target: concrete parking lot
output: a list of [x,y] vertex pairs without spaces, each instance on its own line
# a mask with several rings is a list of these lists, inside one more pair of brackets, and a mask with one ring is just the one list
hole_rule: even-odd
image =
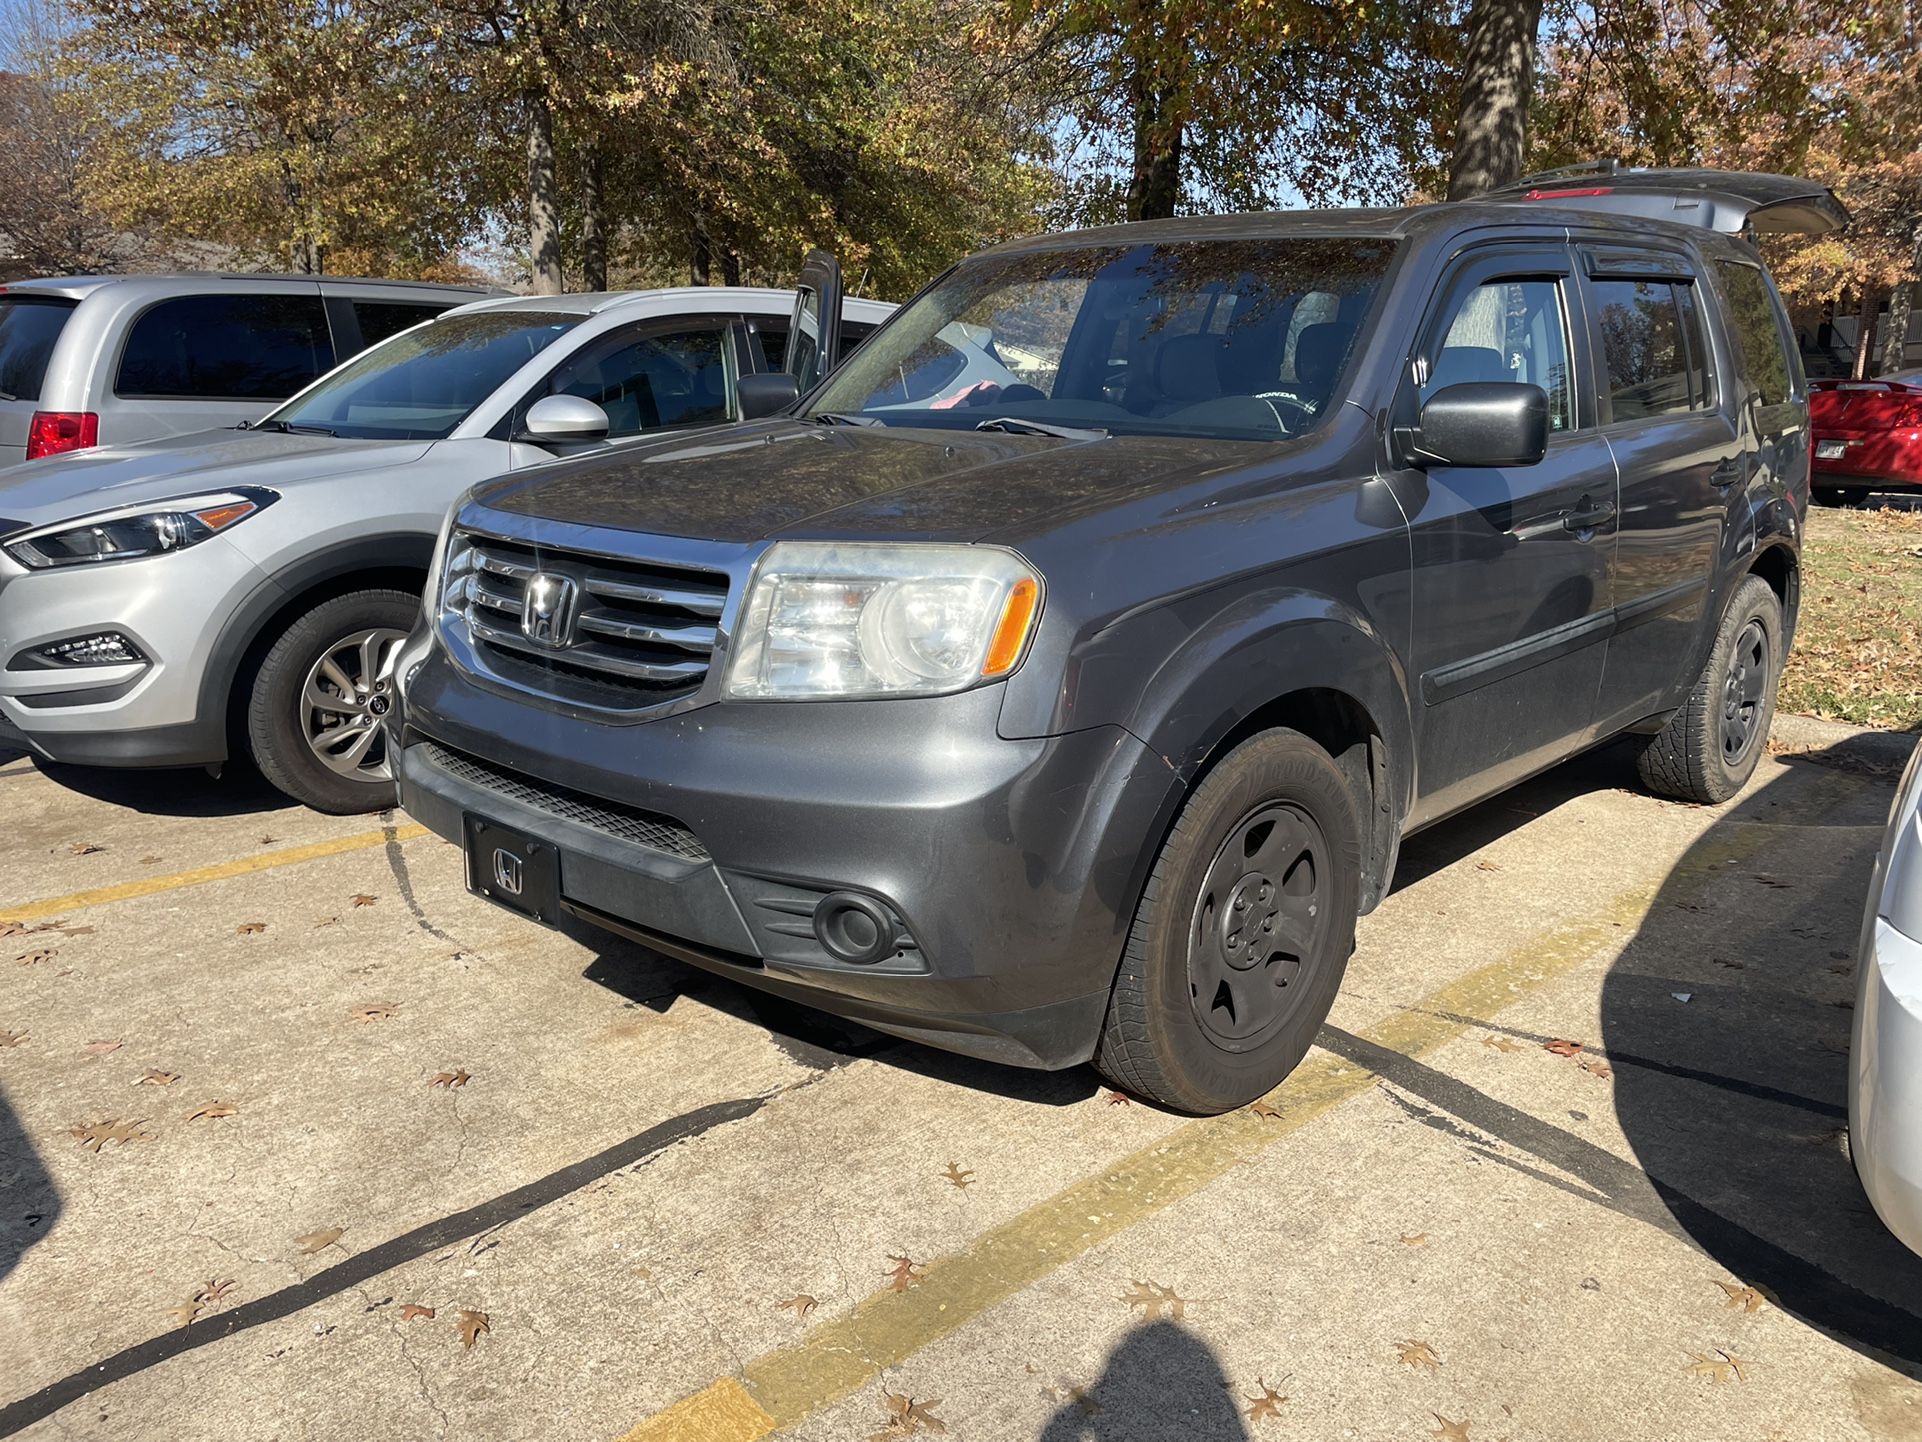
[[608,938],[541,931],[465,895],[459,855],[401,816],[331,819],[287,807],[257,786],[190,775],[115,776],[0,763],[0,1321],[0,1437],[190,1439],[977,1439],[1922,1439],[1922,1264],[1881,1230],[1846,1156],[1845,1068],[1860,901],[1892,789],[1884,749],[1807,731],[1724,808],[1691,808],[1642,795],[1620,751],[1600,751],[1411,841],[1392,898],[1366,921],[1323,1047],[1263,1105],[1211,1120],[1186,1120],[1109,1092],[1090,1071],[1032,1074],[958,1060],[780,1004]]

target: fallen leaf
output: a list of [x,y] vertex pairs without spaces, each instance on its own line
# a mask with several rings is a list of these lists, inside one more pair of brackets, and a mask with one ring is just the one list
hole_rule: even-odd
[[124,1043],[120,1040],[98,1040],[87,1043],[82,1049],[86,1054],[97,1056],[107,1055],[119,1049]]
[[397,1008],[376,1004],[363,1006],[353,1009],[349,1014],[350,1019],[364,1023],[378,1022],[390,1018],[397,1014]]
[[23,1030],[18,1032],[8,1031],[0,1031],[0,1047],[10,1048],[18,1045],[28,1038],[30,1032]]
[[70,844],[68,849],[71,855],[78,857],[104,852],[107,848],[90,842],[76,842]]
[[18,921],[10,919],[0,920],[0,939],[6,939],[31,934],[33,929]]
[[1283,1115],[1282,1109],[1259,1100],[1249,1105],[1249,1110],[1258,1117],[1264,1119],[1280,1119]]
[[885,1393],[888,1413],[881,1428],[869,1436],[869,1442],[888,1442],[893,1439],[922,1434],[945,1434],[947,1430],[944,1421],[933,1414],[932,1409],[941,1404],[939,1398],[918,1401],[905,1394]]
[[463,1346],[471,1350],[480,1335],[491,1331],[488,1315],[478,1310],[462,1309],[456,1313],[456,1324]]
[[241,924],[236,928],[237,934],[245,936],[264,933],[268,929],[267,922],[250,921]]
[[374,905],[378,899],[375,895],[363,894],[356,894],[352,899],[352,906],[357,907],[366,907]]
[[430,1081],[430,1086],[444,1087],[451,1090],[464,1087],[471,1078],[471,1074],[463,1069],[440,1072]]
[[1432,1371],[1440,1367],[1442,1363],[1438,1355],[1427,1342],[1413,1339],[1396,1343],[1401,1363],[1418,1369]]
[[974,1171],[961,1169],[956,1162],[950,1161],[942,1175],[947,1180],[955,1187],[962,1190],[973,1184]]
[[420,1319],[433,1320],[436,1315],[436,1309],[431,1306],[410,1303],[403,1305],[400,1311],[400,1320],[404,1322]]
[[24,966],[32,966],[53,959],[56,954],[55,950],[48,948],[42,948],[20,954],[15,959],[17,965]]
[[1692,1360],[1682,1369],[1689,1375],[1706,1378],[1717,1385],[1735,1381],[1746,1381],[1745,1362],[1727,1351],[1719,1348],[1707,1353],[1688,1353]]
[[1417,1247],[1426,1245],[1428,1241],[1428,1234],[1424,1232],[1416,1234],[1404,1234],[1400,1236],[1400,1240],[1403,1245],[1411,1247]]
[[1132,1100],[1128,1095],[1120,1091],[1110,1089],[1105,1094],[1105,1100],[1109,1105],[1114,1106],[1130,1105]]
[[259,844],[264,846],[276,844],[279,839],[271,835],[264,834],[259,837]]
[[798,1317],[804,1318],[818,1305],[816,1297],[805,1294],[798,1294],[776,1304],[777,1308],[791,1311]]
[[314,923],[312,929],[322,929],[337,924],[338,920],[338,916],[328,916]]
[[1245,1418],[1251,1422],[1281,1417],[1280,1405],[1288,1401],[1288,1397],[1279,1393],[1277,1388],[1269,1387],[1263,1378],[1258,1375],[1257,1386],[1260,1390],[1260,1395],[1248,1395],[1245,1400],[1250,1404],[1244,1411]]
[[890,1271],[889,1289],[898,1292],[907,1290],[910,1286],[922,1279],[924,1264],[913,1261],[907,1256],[890,1254],[888,1260],[896,1264]]
[[185,1120],[189,1122],[198,1120],[229,1117],[237,1114],[237,1107],[223,1102],[212,1101],[200,1107],[186,1116]]
[[210,1280],[197,1289],[193,1295],[193,1300],[204,1305],[222,1300],[225,1296],[236,1284],[233,1280],[221,1280],[216,1278]]
[[1132,1308],[1140,1308],[1145,1321],[1165,1315],[1178,1320],[1185,1316],[1186,1299],[1179,1296],[1174,1288],[1151,1281],[1133,1280],[1128,1291],[1119,1297]]
[[1469,1425],[1468,1420],[1452,1421],[1438,1412],[1430,1412],[1439,1425],[1432,1435],[1441,1442],[1471,1442],[1469,1434]]
[[175,1318],[179,1326],[184,1328],[196,1320],[202,1305],[196,1298],[189,1298],[174,1306],[166,1309],[167,1313]]
[[1512,1053],[1521,1049],[1519,1044],[1508,1037],[1491,1033],[1483,1035],[1480,1040],[1482,1045],[1506,1053]]
[[165,859],[157,855],[149,855],[140,858],[140,864],[145,865],[152,865],[159,864]]
[[141,1130],[143,1123],[139,1120],[124,1122],[110,1120],[70,1128],[70,1133],[81,1141],[83,1148],[97,1154],[108,1141],[123,1146],[130,1141],[155,1139],[151,1134]]
[[344,1234],[345,1228],[337,1227],[319,1229],[293,1239],[303,1254],[313,1255],[336,1243]]
[[1490,860],[1483,859],[1476,863],[1477,869],[1490,872],[1498,872],[1504,869],[1501,865]]
[[143,1085],[161,1087],[168,1086],[180,1080],[180,1074],[154,1069],[150,1069],[141,1077],[136,1080],[134,1086]]
[[57,922],[45,924],[35,930],[42,931],[57,931],[66,937],[75,937],[93,934],[97,929],[90,925],[70,926]]
[[[1084,1416],[1091,1416],[1103,1410],[1102,1404],[1093,1398],[1088,1388],[1064,1379],[1041,1389],[1041,1394],[1045,1399],[1064,1404],[1073,1404]],[[1036,1370],[1029,1363],[1029,1372]]]
[[1763,1297],[1756,1289],[1750,1286],[1717,1280],[1715,1284],[1724,1291],[1726,1298],[1726,1306],[1730,1309],[1738,1309],[1750,1314],[1757,1311],[1763,1306]]
[[1552,1053],[1566,1057],[1573,1057],[1583,1049],[1583,1043],[1576,1041],[1557,1038],[1544,1043],[1544,1048]]
[[1581,1069],[1600,1079],[1606,1080],[1612,1078],[1612,1070],[1608,1064],[1598,1058],[1587,1058],[1578,1063]]

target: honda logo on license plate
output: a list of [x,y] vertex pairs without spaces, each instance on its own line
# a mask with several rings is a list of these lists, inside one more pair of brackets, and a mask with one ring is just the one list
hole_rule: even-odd
[[498,848],[493,852],[492,873],[495,884],[505,894],[517,897],[523,894],[524,886],[524,868],[521,858],[505,848]]

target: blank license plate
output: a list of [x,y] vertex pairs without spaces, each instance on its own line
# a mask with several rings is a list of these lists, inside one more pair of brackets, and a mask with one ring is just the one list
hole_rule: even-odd
[[469,890],[521,915],[552,925],[559,921],[559,854],[549,844],[469,814],[463,825]]

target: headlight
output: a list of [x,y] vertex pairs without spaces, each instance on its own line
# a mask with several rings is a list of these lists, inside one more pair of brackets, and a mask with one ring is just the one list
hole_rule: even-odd
[[110,511],[37,529],[6,541],[5,551],[20,563],[34,569],[135,559],[182,549],[228,529],[279,499],[276,493],[260,488],[247,488]]
[[758,566],[735,638],[725,695],[733,699],[795,699],[876,696],[926,696],[954,692],[1011,673],[1020,662],[1040,610],[1041,589],[1038,575],[1013,552],[980,546],[781,542],[770,548]]
[[466,499],[465,494],[447,511],[432,555],[422,596],[422,612],[425,619],[431,623],[438,615],[446,559],[454,517]]

